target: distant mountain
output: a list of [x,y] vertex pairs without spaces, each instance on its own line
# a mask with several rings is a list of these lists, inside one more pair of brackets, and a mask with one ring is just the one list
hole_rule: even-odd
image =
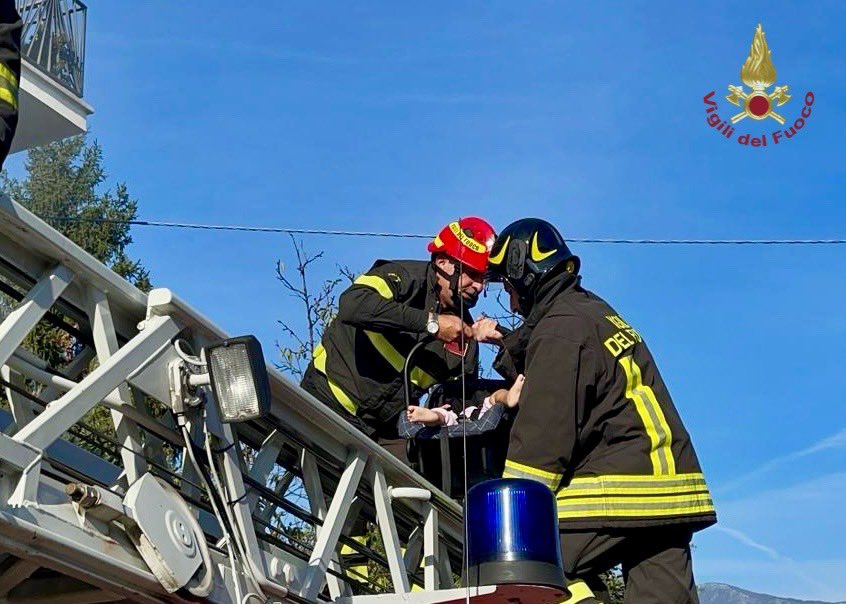
[[706,583],[698,587],[700,599],[700,604],[839,604],[838,603],[792,599],[751,592],[730,585],[717,583]]

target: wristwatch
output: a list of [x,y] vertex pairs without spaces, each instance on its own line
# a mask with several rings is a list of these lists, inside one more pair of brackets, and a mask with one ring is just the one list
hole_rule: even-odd
[[426,324],[426,331],[430,334],[434,336],[438,335],[439,329],[438,314],[431,311],[428,315],[428,320]]

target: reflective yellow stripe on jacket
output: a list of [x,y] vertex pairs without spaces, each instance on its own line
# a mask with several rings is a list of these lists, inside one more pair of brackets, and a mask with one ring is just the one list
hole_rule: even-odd
[[598,517],[654,517],[711,513],[715,511],[712,499],[703,475],[699,472],[688,474],[647,476],[627,475],[614,475],[575,477],[568,486],[558,491],[556,495],[559,519]]
[[[373,331],[365,330],[366,336],[383,358],[400,374],[403,370],[405,359],[401,353],[381,334]],[[388,284],[382,277],[371,275],[361,275],[353,283],[366,286],[375,290],[384,298],[393,300],[393,293]],[[436,383],[436,379],[421,369],[414,367],[410,373],[411,382],[421,388],[427,389]]]
[[[599,517],[642,518],[713,513],[715,509],[703,473],[690,473],[674,475],[614,475],[574,477],[568,486],[556,491],[558,519],[573,519]],[[506,460],[503,478],[527,478],[540,482],[555,492],[563,475]]]
[[651,387],[643,384],[641,370],[631,355],[619,359],[620,364],[624,370],[627,378],[625,396],[635,404],[637,412],[643,423],[651,444],[650,456],[654,474],[659,475],[675,474],[675,461],[671,450],[672,434],[663,412]]
[[524,478],[534,480],[540,482],[545,485],[553,491],[557,489],[564,474],[550,472],[515,462],[511,460],[506,460],[503,475],[504,478]]
[[382,277],[364,274],[355,279],[354,284],[367,286],[375,290],[384,298],[389,299],[393,299],[393,293],[388,284]]
[[0,99],[10,105],[16,110],[18,107],[18,80],[14,73],[6,66],[0,63]]
[[583,580],[575,580],[567,584],[567,589],[570,593],[570,596],[564,600],[560,601],[560,604],[576,604],[589,601],[596,602],[595,595]]
[[[391,345],[383,335],[376,332],[365,330],[365,334],[376,349],[389,363],[397,372],[402,372],[405,361],[404,357]],[[413,367],[410,373],[410,378],[413,383],[421,388],[426,389],[435,384],[436,379],[418,367]]]
[[326,361],[327,355],[324,346],[321,344],[315,349],[313,362],[316,369],[326,377],[330,389],[338,402],[351,414],[356,415],[358,406],[353,399],[346,394],[328,375],[326,368]]

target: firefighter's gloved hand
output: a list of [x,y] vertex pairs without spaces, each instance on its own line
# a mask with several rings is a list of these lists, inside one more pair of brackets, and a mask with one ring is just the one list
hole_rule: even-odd
[[470,339],[474,337],[473,328],[457,316],[440,314],[438,318],[439,329],[437,335],[437,339],[446,343],[457,342],[462,336],[462,332],[465,339]]

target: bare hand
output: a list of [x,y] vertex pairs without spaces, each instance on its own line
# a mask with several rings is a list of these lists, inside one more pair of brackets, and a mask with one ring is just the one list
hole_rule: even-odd
[[517,376],[517,377],[514,383],[508,392],[505,403],[508,408],[513,408],[518,405],[520,397],[525,381],[525,376],[521,374]]
[[454,315],[446,315],[440,314],[438,317],[439,330],[436,337],[439,340],[447,343],[459,340],[463,333],[464,339],[469,339],[474,337],[473,328],[467,324],[460,318]]
[[521,393],[524,385],[525,379],[524,374],[519,374],[514,383],[509,390],[501,389],[494,392],[491,396],[493,403],[498,404],[502,404],[509,408],[513,408],[518,405]]
[[494,344],[499,344],[503,336],[497,329],[498,324],[496,320],[488,317],[482,317],[475,322],[472,327],[473,332],[473,336],[478,342]]

